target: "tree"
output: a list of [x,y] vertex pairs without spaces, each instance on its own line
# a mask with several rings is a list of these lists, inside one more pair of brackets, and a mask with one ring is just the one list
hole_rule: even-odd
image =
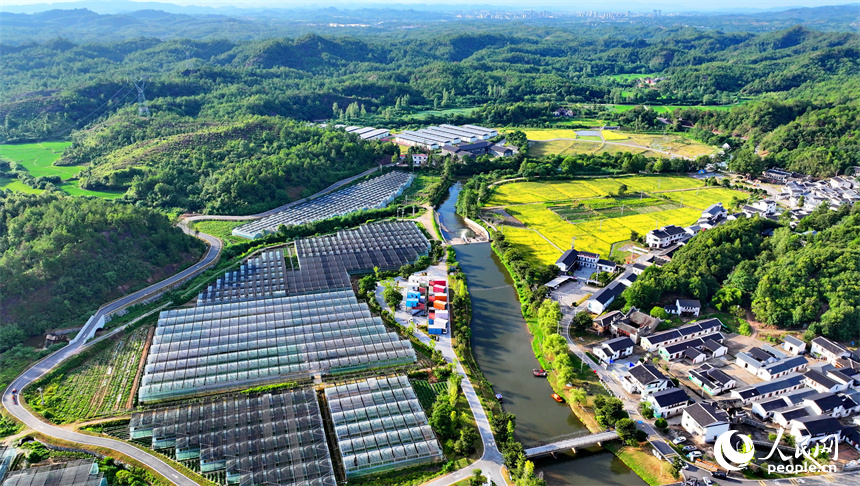
[[616,431],[618,432],[619,436],[627,445],[634,446],[638,444],[636,437],[636,426],[634,421],[628,418],[621,418],[616,423]]
[[482,486],[487,483],[487,478],[482,475],[482,471],[479,469],[474,469],[472,475],[469,480],[469,484],[472,486]]
[[654,412],[653,407],[650,402],[642,401],[639,406],[640,412],[645,419],[652,419],[654,416]]
[[576,335],[581,335],[585,333],[593,324],[593,318],[590,313],[585,311],[581,311],[574,315],[572,319],[570,328],[572,333]]
[[660,432],[665,432],[668,428],[668,423],[665,418],[661,417],[659,417],[655,422],[655,427],[662,431]]
[[747,321],[743,321],[740,325],[738,329],[738,333],[745,336],[750,336],[752,333],[752,329],[750,325]]
[[680,476],[680,472],[683,468],[685,463],[680,457],[676,455],[673,459],[672,463],[669,470],[670,474],[677,480]]
[[631,230],[630,236],[630,240],[634,241],[638,241],[640,237],[640,234],[636,231],[635,230]]
[[559,323],[562,317],[561,309],[559,302],[549,299],[545,299],[541,304],[538,313],[538,324],[545,334],[549,334],[557,331]]
[[734,157],[728,162],[728,167],[730,171],[751,175],[758,175],[762,173],[765,167],[763,159],[753,152],[752,148],[746,148],[734,153]]
[[662,320],[666,320],[670,318],[669,314],[665,310],[662,306],[654,306],[651,310],[649,314],[651,316]]
[[585,405],[587,402],[587,395],[585,390],[581,388],[575,388],[570,391],[570,397],[571,401],[580,405]]
[[628,186],[627,185],[622,183],[619,187],[617,191],[617,195],[619,196],[623,196],[628,190]]
[[797,205],[800,209],[801,208],[805,205],[805,196],[801,195],[798,199]]
[[564,337],[556,333],[552,333],[544,341],[543,348],[549,357],[553,359],[557,356],[568,353],[568,344]]
[[394,282],[389,280],[384,283],[383,297],[391,309],[396,309],[398,305],[402,302],[403,296],[398,286]]
[[731,307],[740,304],[742,295],[742,293],[740,289],[728,286],[722,286],[716,293],[712,299],[712,305],[721,312],[727,311]]

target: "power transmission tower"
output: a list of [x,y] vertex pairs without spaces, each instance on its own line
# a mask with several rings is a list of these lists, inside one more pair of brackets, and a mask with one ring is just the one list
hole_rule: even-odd
[[139,116],[144,117],[149,117],[150,113],[147,101],[145,97],[144,90],[147,83],[145,79],[141,78],[140,80],[133,82],[133,83],[137,90],[138,94],[138,104]]

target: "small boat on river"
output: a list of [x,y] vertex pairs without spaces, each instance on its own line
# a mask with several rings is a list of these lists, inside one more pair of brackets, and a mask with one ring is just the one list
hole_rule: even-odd
[[533,369],[533,376],[536,377],[546,377],[548,373],[547,372],[547,371],[541,368],[542,369]]
[[555,401],[559,403],[563,403],[564,401],[564,399],[559,395],[555,393],[551,394],[551,396]]

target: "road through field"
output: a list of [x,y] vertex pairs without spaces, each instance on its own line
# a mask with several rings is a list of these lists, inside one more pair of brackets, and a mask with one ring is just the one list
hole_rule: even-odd
[[[24,407],[22,395],[19,394],[17,404],[13,397],[12,390],[21,390],[46,374],[67,359],[81,352],[94,342],[83,337],[93,335],[103,318],[134,303],[155,295],[201,272],[216,262],[222,249],[222,242],[217,238],[203,233],[196,235],[211,246],[200,261],[188,268],[164,280],[102,306],[79,332],[77,337],[66,346],[35,364],[16,379],[2,394],[2,403],[9,413],[35,431],[50,437],[87,446],[92,446],[110,449],[139,461],[174,484],[182,486],[195,486],[196,482],[188,478],[158,457],[122,441],[79,433],[53,425],[36,416]],[[184,232],[188,232],[187,228],[183,227]]]
[[[102,324],[105,317],[131,305],[157,295],[166,290],[198,274],[217,262],[223,247],[223,241],[211,235],[193,231],[187,226],[187,222],[207,219],[228,220],[258,219],[275,213],[303,201],[299,200],[259,214],[248,216],[226,216],[192,215],[180,219],[178,225],[185,233],[194,235],[209,244],[208,252],[194,265],[162,281],[104,305],[95,313],[78,333],[77,337],[65,347],[37,362],[12,382],[2,394],[2,405],[16,418],[35,431],[50,437],[83,445],[107,448],[137,460],[174,484],[185,486],[194,486],[196,482],[186,477],[170,465],[154,455],[122,441],[79,433],[59,427],[45,421],[28,410],[21,401],[23,397],[18,393],[17,401],[13,399],[13,390],[21,390],[45,375],[64,361],[78,354],[95,342],[87,341]],[[347,179],[338,182],[311,197],[327,193],[379,169],[373,168]]]

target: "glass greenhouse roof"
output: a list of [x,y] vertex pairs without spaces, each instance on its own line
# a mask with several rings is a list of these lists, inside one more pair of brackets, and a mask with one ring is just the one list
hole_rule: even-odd
[[65,463],[48,466],[33,467],[22,471],[10,472],[6,480],[2,482],[2,486],[102,486],[107,484],[95,461],[90,460],[77,460]]
[[227,484],[246,486],[263,484],[335,486],[336,482],[323,427],[319,405],[313,389],[300,389],[286,392],[262,394],[258,396],[211,399],[198,403],[155,409],[133,414],[130,423],[130,437],[139,438],[151,437],[153,450],[173,449],[178,461],[199,460],[201,473],[224,473]]
[[416,355],[410,343],[387,331],[379,317],[372,316],[366,304],[359,303],[351,290],[340,291],[184,308],[162,312],[148,354],[139,392],[140,401],[145,402],[189,396],[199,393],[241,388],[313,375],[415,363]]
[[322,220],[351,213],[356,211],[384,207],[398,197],[412,182],[414,176],[408,172],[394,171],[300,204],[288,208],[267,217],[253,221],[234,229],[233,234],[242,237],[252,239],[276,232],[280,225],[292,226]]
[[443,452],[412,387],[406,375],[386,378],[374,378],[354,383],[326,388],[325,394],[335,430],[338,447],[348,477],[352,477],[407,467],[443,459]]
[[429,251],[430,243],[413,221],[386,221],[340,231],[333,235],[302,239],[295,242],[295,257],[298,264],[284,258],[284,249],[267,250],[245,262],[240,269],[228,273],[202,292],[198,298],[198,305],[246,300],[284,295],[294,295],[335,290],[350,289],[350,274],[369,272],[375,267],[385,270],[395,269],[412,262]]

